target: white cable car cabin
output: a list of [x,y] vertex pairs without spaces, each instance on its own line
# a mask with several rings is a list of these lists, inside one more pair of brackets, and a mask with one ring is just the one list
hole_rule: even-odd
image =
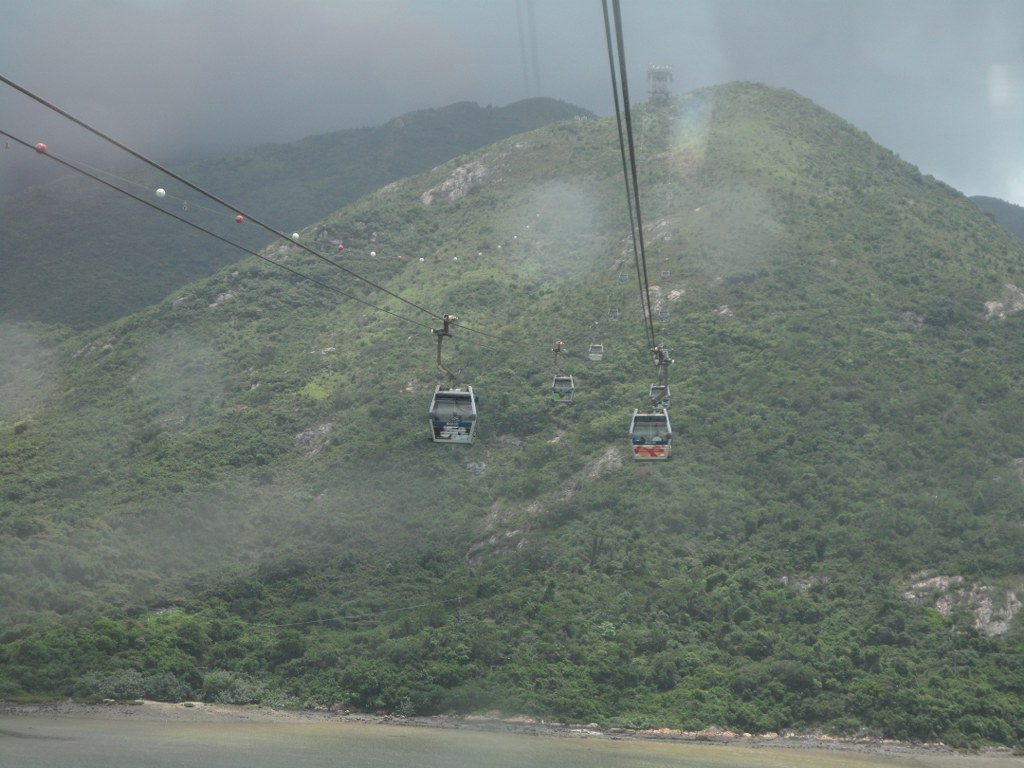
[[477,406],[477,398],[471,387],[454,387],[439,385],[434,393],[429,412],[432,438],[433,442],[448,443],[473,444],[478,415]]
[[672,453],[672,435],[670,421],[666,410],[657,408],[634,410],[630,426],[630,435],[633,454],[635,460],[666,460],[670,458]]
[[574,391],[574,381],[572,375],[556,375],[553,380],[552,387],[551,386],[553,400],[559,402],[572,402]]
[[656,384],[651,384],[649,392],[649,401],[653,408],[667,409],[671,403],[671,393],[668,385]]
[[593,361],[599,361],[603,359],[604,349],[603,344],[598,344],[596,343],[589,346],[588,354],[588,358]]

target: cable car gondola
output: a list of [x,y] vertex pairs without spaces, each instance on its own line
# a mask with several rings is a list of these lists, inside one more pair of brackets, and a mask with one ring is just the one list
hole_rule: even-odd
[[670,389],[667,380],[667,368],[673,362],[669,356],[667,348],[657,345],[652,350],[659,373],[659,383],[650,385],[648,407],[634,410],[630,424],[630,439],[635,460],[666,460],[672,456],[672,432],[667,409],[671,399]]
[[604,349],[603,344],[594,343],[589,345],[588,358],[592,361],[599,361],[603,359]]
[[671,391],[668,383],[667,368],[673,362],[669,355],[667,348],[658,345],[651,350],[655,359],[655,363],[659,373],[659,382],[650,386],[648,400],[651,408],[667,409],[671,403]]
[[557,402],[572,402],[575,387],[573,377],[564,373],[560,366],[559,359],[565,348],[565,344],[561,341],[557,341],[552,349],[555,357],[555,363],[554,367],[555,371],[551,387],[552,395],[552,399]]
[[455,375],[441,361],[441,351],[443,339],[451,336],[450,325],[458,321],[457,316],[445,314],[443,318],[443,328],[433,330],[437,340],[437,368],[448,376],[448,385],[438,385],[435,390],[428,413],[431,429],[431,438],[435,443],[472,444],[478,422],[478,400],[471,386],[455,386]]
[[559,402],[572,402],[575,387],[572,375],[556,375],[553,380],[551,389],[553,400]]
[[432,441],[446,443],[473,444],[477,422],[477,398],[471,387],[455,387],[440,385],[435,389],[429,411]]
[[665,409],[659,408],[634,410],[630,426],[630,437],[634,460],[668,460],[672,454],[672,433],[668,413]]
[[667,409],[671,403],[671,393],[668,384],[651,384],[649,391],[649,400],[653,408]]

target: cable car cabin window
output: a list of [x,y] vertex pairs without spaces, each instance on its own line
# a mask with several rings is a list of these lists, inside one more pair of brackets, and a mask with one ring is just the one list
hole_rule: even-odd
[[590,344],[588,352],[588,358],[593,361],[598,361],[602,360],[604,352],[603,344]]
[[573,398],[574,388],[575,390],[573,378],[570,374],[570,376],[555,376],[551,387],[553,400],[560,402],[571,402]]
[[477,421],[477,398],[471,387],[461,388],[453,388],[438,386],[434,393],[429,412],[432,438],[433,442],[471,444],[474,438]]
[[630,427],[631,446],[635,460],[667,460],[672,455],[672,437],[671,428],[667,411],[660,409],[634,410]]
[[668,385],[662,385],[652,384],[649,391],[649,400],[654,408],[669,408],[671,401],[671,393]]

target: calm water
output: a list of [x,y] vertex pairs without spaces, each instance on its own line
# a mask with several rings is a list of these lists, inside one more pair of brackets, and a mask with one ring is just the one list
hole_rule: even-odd
[[1024,768],[1024,759],[1010,757],[884,756],[809,750],[576,739],[348,723],[216,723],[131,720],[115,721],[54,717],[0,717],[0,768],[154,768],[192,766],[207,768],[301,768],[325,766],[349,768],[524,768],[662,768],[881,768],[885,766],[953,768]]

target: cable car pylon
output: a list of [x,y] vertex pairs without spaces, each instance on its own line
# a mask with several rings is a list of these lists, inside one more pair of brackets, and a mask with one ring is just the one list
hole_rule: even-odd
[[451,337],[450,327],[458,322],[457,316],[446,314],[442,318],[444,327],[431,330],[437,340],[437,368],[447,376],[447,383],[438,385],[435,390],[428,413],[431,429],[431,438],[434,442],[456,444],[473,444],[478,421],[477,398],[471,386],[461,387],[455,384],[457,376],[442,362],[442,345],[445,338]]

